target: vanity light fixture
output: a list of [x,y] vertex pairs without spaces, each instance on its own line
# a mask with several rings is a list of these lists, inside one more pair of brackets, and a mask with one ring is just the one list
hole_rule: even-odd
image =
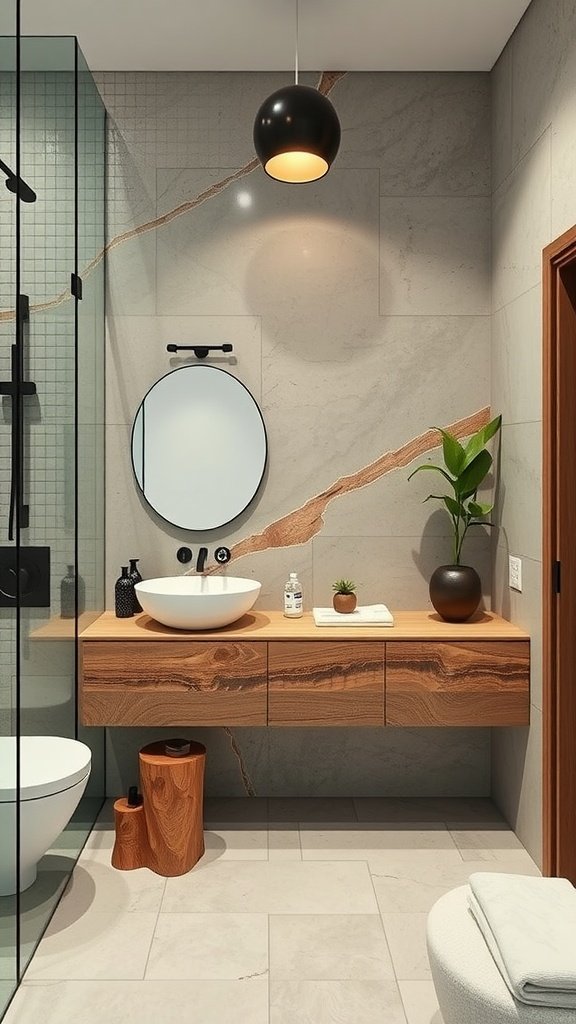
[[210,351],[220,351],[224,353],[229,353],[233,351],[233,345],[229,343],[221,345],[215,345],[211,346],[205,345],[179,345],[171,343],[166,346],[167,353],[177,353],[180,351],[192,351],[198,359],[206,359]]
[[338,116],[330,100],[316,89],[298,84],[298,22],[299,6],[296,0],[295,84],[281,88],[269,96],[262,104],[256,116],[253,136],[256,153],[266,173],[274,179],[288,183],[304,183],[317,180],[325,176],[337,154],[340,145],[341,131]]

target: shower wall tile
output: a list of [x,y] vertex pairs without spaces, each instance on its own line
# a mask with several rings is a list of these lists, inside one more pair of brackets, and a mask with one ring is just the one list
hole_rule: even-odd
[[[487,729],[396,729],[262,728],[244,727],[232,730],[199,728],[194,730],[194,738],[206,745],[209,768],[206,779],[206,794],[210,797],[299,797],[408,796],[484,796],[490,789],[490,735]],[[151,739],[150,729],[116,729],[108,731],[107,760],[110,795],[126,792],[133,779],[139,748]],[[160,740],[174,735],[172,729],[154,729],[154,739]]]
[[542,249],[550,240],[550,131],[548,128],[515,168],[513,172],[494,193],[492,209],[493,226],[492,249],[492,307],[496,311],[539,283],[541,278],[541,261]]
[[261,398],[261,322],[259,317],[247,316],[171,316],[155,317],[142,315],[138,316],[115,316],[108,319],[107,358],[106,421],[108,425],[127,424],[131,425],[144,395],[157,380],[174,369],[197,361],[192,353],[169,354],[165,347],[170,343],[185,345],[218,345],[230,341],[234,346],[233,354],[214,354],[210,363],[226,370],[242,381],[259,403]]
[[[350,326],[337,319],[328,335],[318,318],[303,317],[289,324],[279,317],[263,318],[262,408],[268,429],[271,453],[267,488],[257,514],[264,508],[276,517],[288,512],[347,473],[351,473],[428,430],[431,425],[451,423],[489,403],[488,317],[360,317]],[[359,492],[356,501],[357,517],[352,531],[366,529],[372,500],[371,487]],[[417,505],[424,485],[409,485],[404,474],[404,499]],[[286,430],[285,412],[289,409],[297,417],[298,431]],[[392,534],[403,520],[402,513],[386,531]],[[387,519],[393,516],[386,497]],[[302,436],[312,442],[303,447]]]
[[[280,186],[258,170],[204,201],[191,212],[157,229],[157,311],[164,314],[253,315],[282,317],[285,323],[329,310],[331,320],[350,322],[356,316],[378,310],[378,175],[376,171],[334,169],[329,176],[303,190]],[[232,167],[209,170],[158,171],[158,215],[206,194],[230,174]]]
[[[362,487],[364,469],[382,456],[415,445],[420,463],[438,456],[433,440],[420,452],[418,439],[434,425],[446,425],[479,413],[490,404],[488,289],[490,80],[486,74],[346,74],[331,91],[343,128],[341,150],[329,176],[298,190],[268,179],[253,163],[252,124],[259,103],[286,78],[269,74],[116,73],[97,76],[109,113],[109,242],[107,310],[107,601],[113,603],[113,582],[129,555],[140,555],[145,576],[181,572],[175,556],[179,545],[234,545],[288,518],[274,533],[274,546],[234,560],[229,571],[261,580],[260,607],[279,608],[288,571],[299,571],[307,606],[329,600],[335,575],[353,574],[365,600],[385,599],[393,608],[427,606],[427,579],[438,562],[450,560],[448,520],[423,501],[428,491],[424,475],[408,483],[411,457],[391,456],[389,471]],[[270,465],[255,503],[228,527],[202,535],[167,526],[144,504],[132,477],[129,444],[133,412],[152,383],[170,369],[167,341],[233,342],[236,365],[216,363],[238,375],[260,401],[268,434]],[[368,737],[367,731],[294,731],[236,730],[236,736],[258,795],[414,794],[433,784],[439,795],[489,792],[489,734],[485,732],[391,731]],[[225,730],[208,730],[211,793],[224,796],[246,794],[240,768]],[[109,733],[110,793],[125,785],[137,748],[152,733],[123,730]],[[468,558],[482,573],[488,602],[491,590],[489,537],[479,534],[469,539]],[[316,516],[307,503],[326,490],[327,508]],[[358,486],[340,497],[339,480],[353,474]]]
[[542,428],[540,421],[503,426],[498,485],[496,492],[495,521],[499,527],[494,532],[494,541],[509,546],[511,552],[523,555],[537,561],[541,561],[542,553],[541,522],[541,472]]
[[382,196],[380,203],[380,313],[394,315],[487,315],[490,310],[489,271],[490,197],[443,197],[413,196],[408,198]]
[[343,136],[339,160],[343,166],[379,167],[381,195],[490,195],[490,154],[489,135],[490,97],[489,76],[481,73],[375,73],[351,73],[335,88],[333,98],[342,124]]
[[539,283],[494,313],[492,329],[491,400],[494,411],[502,413],[504,425],[538,421],[542,419],[542,399],[541,390],[542,332],[541,315],[542,293]]
[[[425,533],[417,536],[371,537],[326,537],[322,535],[315,537],[312,543],[313,555],[314,604],[323,606],[331,604],[333,582],[340,578],[351,578],[357,583],[359,604],[385,603],[393,610],[428,607],[428,582],[436,566],[453,562],[450,538],[429,536]],[[478,570],[483,581],[485,606],[490,607],[491,554],[489,537],[482,530],[478,536],[466,538],[463,559]]]

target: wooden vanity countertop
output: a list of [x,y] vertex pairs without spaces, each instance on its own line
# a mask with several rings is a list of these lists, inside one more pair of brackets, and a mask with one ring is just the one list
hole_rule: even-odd
[[394,627],[376,626],[353,627],[343,626],[316,627],[311,613],[305,613],[302,618],[294,619],[287,618],[279,611],[256,611],[248,613],[235,623],[217,630],[201,631],[185,631],[163,626],[144,613],[128,619],[118,619],[112,611],[105,612],[79,633],[81,641],[148,641],[169,639],[174,641],[207,640],[238,641],[243,639],[269,641],[323,640],[327,641],[346,640],[380,640],[385,641],[408,640],[466,641],[527,640],[528,634],[515,625],[492,612],[480,612],[469,622],[458,624],[445,623],[434,611],[393,611],[395,622]]

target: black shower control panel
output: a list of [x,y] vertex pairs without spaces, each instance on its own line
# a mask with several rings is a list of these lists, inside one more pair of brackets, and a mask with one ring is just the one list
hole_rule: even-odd
[[[16,607],[19,592],[21,607],[50,607],[50,547],[21,546],[18,560],[15,546],[0,547],[0,607]],[[18,589],[18,570],[19,571],[20,585]]]

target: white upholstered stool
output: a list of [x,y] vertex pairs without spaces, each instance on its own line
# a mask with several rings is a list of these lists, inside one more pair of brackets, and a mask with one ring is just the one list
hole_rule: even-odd
[[576,1024],[576,1010],[530,1006],[515,1000],[508,989],[467,906],[467,887],[460,887],[441,897],[429,913],[427,931],[428,953],[439,1006],[446,1024],[543,1024]]

